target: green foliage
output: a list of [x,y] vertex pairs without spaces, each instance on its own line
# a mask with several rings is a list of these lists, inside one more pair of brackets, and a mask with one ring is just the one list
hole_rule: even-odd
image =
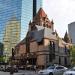
[[3,44],[0,42],[0,50],[3,50],[4,48]]
[[72,46],[71,50],[71,54],[72,62],[73,66],[75,63],[75,46]]
[[4,62],[5,61],[4,56],[0,56],[0,62]]

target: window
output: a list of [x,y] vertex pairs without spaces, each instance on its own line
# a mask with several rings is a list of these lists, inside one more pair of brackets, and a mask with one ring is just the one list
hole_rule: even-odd
[[44,22],[46,18],[47,17],[43,17]]
[[67,58],[65,56],[64,60],[64,64],[67,65]]
[[57,66],[59,67],[56,67],[56,69],[63,69],[65,68],[61,66]]
[[55,67],[56,66],[52,66],[48,67],[48,69],[54,69]]
[[45,23],[43,25],[45,28]]
[[43,38],[39,43],[38,41],[38,45],[42,45],[44,42]]

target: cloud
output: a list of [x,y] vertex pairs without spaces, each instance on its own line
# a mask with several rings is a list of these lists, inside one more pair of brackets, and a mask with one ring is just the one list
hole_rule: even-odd
[[[58,31],[60,36],[63,36],[66,30],[68,30],[68,24],[71,22],[75,21],[75,15],[74,17],[75,13],[75,0],[44,0],[44,2],[43,7],[46,12],[51,20],[53,17],[55,24],[55,29],[57,29],[57,31]],[[62,26],[62,30],[61,28]]]

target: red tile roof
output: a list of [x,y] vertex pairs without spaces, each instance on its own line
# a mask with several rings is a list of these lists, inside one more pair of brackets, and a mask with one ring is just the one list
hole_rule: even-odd
[[37,15],[41,17],[43,17],[47,16],[43,9],[41,8],[40,8]]

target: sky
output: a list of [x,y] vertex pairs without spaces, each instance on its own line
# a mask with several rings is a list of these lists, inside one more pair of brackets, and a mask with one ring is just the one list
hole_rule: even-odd
[[43,4],[43,8],[47,14],[50,20],[52,20],[53,18],[54,24],[54,28],[58,33],[60,37],[63,37],[66,31],[68,31],[68,24],[75,21],[75,0],[42,0],[44,1]]

